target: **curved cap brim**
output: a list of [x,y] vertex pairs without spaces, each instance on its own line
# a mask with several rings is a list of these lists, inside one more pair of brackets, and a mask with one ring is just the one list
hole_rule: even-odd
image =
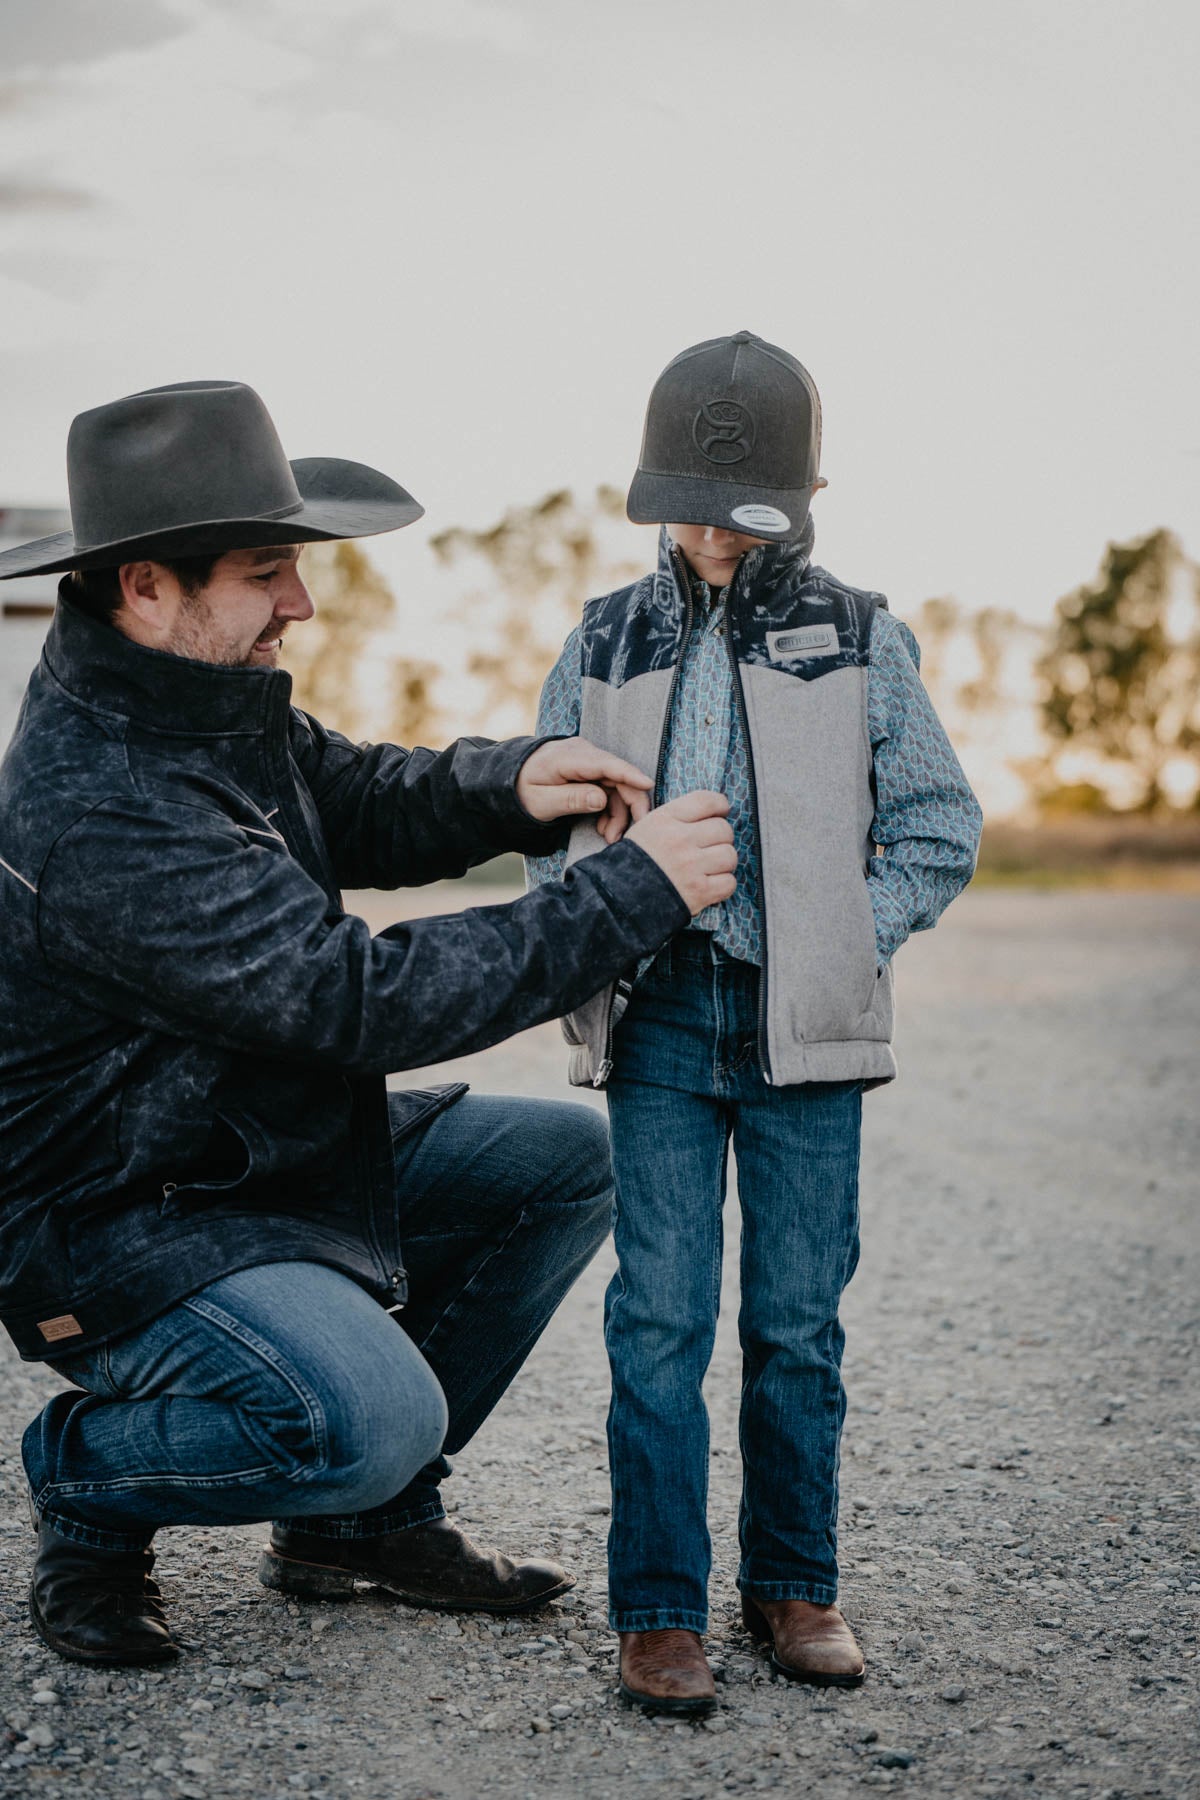
[[302,501],[301,507],[283,517],[204,520],[136,538],[80,547],[69,530],[0,553],[0,580],[19,576],[58,573],[77,568],[106,567],[144,557],[149,559],[216,554],[235,549],[363,537],[385,533],[410,524],[422,516],[425,510],[404,488],[369,466],[334,458],[307,458],[291,463]]
[[681,523],[717,526],[763,539],[787,541],[802,534],[809,511],[812,491],[807,487],[786,490],[765,488],[761,484],[743,485],[728,480],[660,474],[639,469],[633,479],[627,501],[627,515],[633,522],[650,524]]

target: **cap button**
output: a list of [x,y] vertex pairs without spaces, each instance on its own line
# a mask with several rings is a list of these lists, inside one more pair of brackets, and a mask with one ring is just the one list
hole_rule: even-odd
[[748,331],[741,331],[733,335],[731,342],[735,344],[742,345],[747,344],[754,340],[754,334]]

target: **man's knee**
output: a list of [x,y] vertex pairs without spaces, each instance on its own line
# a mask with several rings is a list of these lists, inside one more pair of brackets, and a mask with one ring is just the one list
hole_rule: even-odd
[[359,1355],[337,1367],[314,1368],[292,1384],[292,1403],[259,1423],[273,1439],[278,1457],[295,1483],[298,1503],[305,1496],[317,1504],[297,1509],[352,1513],[377,1507],[400,1492],[441,1449],[448,1422],[446,1402],[436,1377],[410,1340],[389,1320],[385,1325],[392,1341],[361,1346]]
[[607,1224],[611,1209],[613,1182],[610,1137],[606,1121],[599,1113],[581,1103],[556,1103],[555,1134],[559,1148],[560,1196],[602,1216]]
[[379,1506],[402,1491],[423,1466],[439,1454],[449,1421],[445,1399],[435,1375],[407,1339],[403,1339],[403,1357],[362,1372],[338,1397],[330,1411],[326,1478],[338,1491],[338,1510],[360,1511]]

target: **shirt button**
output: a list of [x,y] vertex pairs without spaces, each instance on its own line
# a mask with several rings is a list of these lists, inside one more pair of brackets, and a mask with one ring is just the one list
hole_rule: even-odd
[[705,715],[705,725],[711,726],[714,722],[714,716],[710,713]]

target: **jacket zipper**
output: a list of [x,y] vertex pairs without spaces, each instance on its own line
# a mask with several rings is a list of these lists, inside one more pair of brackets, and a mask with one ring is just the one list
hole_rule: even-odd
[[[666,740],[685,647],[689,639],[693,616],[691,588],[678,553],[673,550],[670,558],[677,572],[677,584],[684,597],[685,609],[684,627],[669,689],[659,746],[652,797],[652,805],[656,804],[664,766]],[[592,1082],[593,1087],[599,1089],[607,1082],[613,1066],[612,1043],[614,1024],[613,1019],[617,986],[614,982],[606,1014],[604,1053]]]
[[724,634],[731,667],[733,688],[742,728],[747,763],[752,817],[760,879],[759,905],[761,940],[761,968],[758,1013],[758,1045],[760,1062],[765,1082],[770,1086],[773,1082],[765,1030],[768,971],[765,866],[762,845],[758,796],[751,739],[740,672],[732,634],[732,615],[733,583],[726,597]]

